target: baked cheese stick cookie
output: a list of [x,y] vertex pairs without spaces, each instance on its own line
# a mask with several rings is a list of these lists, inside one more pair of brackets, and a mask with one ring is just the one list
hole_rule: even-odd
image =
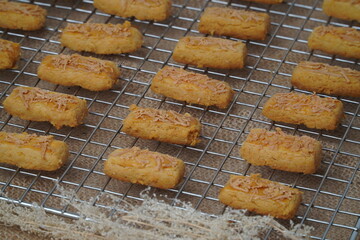
[[68,24],[61,34],[61,40],[62,45],[76,51],[81,51],[92,52],[98,54],[117,54],[133,52],[140,48],[143,42],[143,36],[137,29],[131,26],[130,22],[127,21],[123,24],[105,24],[95,23],[73,24]]
[[275,132],[256,128],[251,130],[246,140],[242,145],[240,152],[241,156],[248,162],[254,165],[263,166],[268,166],[274,169],[293,172],[300,172],[306,174],[315,173],[320,164],[321,158],[321,151],[322,147],[320,142],[308,136],[294,136],[285,134],[280,128],[277,128]]
[[322,63],[310,62],[300,62],[293,72],[291,81],[292,85],[296,86],[297,88],[314,92],[335,95],[343,96],[360,97],[360,72],[349,68],[344,68],[336,66],[332,66],[327,64]]
[[360,22],[360,0],[324,0],[322,7],[326,15],[338,18],[340,19],[352,21],[353,20]]
[[20,57],[20,44],[9,41],[2,39],[0,39],[0,69],[7,69],[15,67],[16,64]]
[[201,125],[198,119],[194,118],[189,114],[180,114],[170,110],[161,110],[150,108],[143,108],[135,105],[130,105],[130,114],[124,119],[122,131],[130,135],[145,139],[150,139],[164,142],[195,146],[200,140],[198,139],[201,129]]
[[343,111],[343,105],[341,101],[331,98],[322,98],[316,95],[311,95],[301,94],[290,92],[292,93],[279,93],[272,96],[264,105],[262,113],[271,120],[294,124],[303,124],[309,128],[332,130],[336,129],[344,114]]
[[133,148],[121,149],[116,150],[110,154],[104,165],[104,173],[111,177],[122,181],[145,185],[165,189],[174,188],[183,178],[185,170],[185,165],[183,161],[177,158],[168,155],[141,149],[134,146]]
[[54,171],[60,168],[68,160],[69,154],[69,150],[68,146],[65,142],[54,140],[53,136],[38,136],[34,134],[20,133],[14,133],[0,132],[0,163],[4,163],[14,165],[21,168],[36,170]]
[[14,2],[0,2],[0,27],[5,28],[11,29],[30,30],[28,31],[41,29],[45,24],[47,12],[46,10],[36,5]]
[[177,44],[173,53],[173,58],[176,62],[195,65],[199,67],[207,67],[223,69],[234,69],[243,68],[245,64],[246,52],[246,45],[242,42],[210,37],[185,37],[181,38]]
[[208,106],[216,106],[220,108],[227,108],[232,99],[234,93],[229,84],[222,81],[212,79],[202,74],[194,73],[178,68],[166,66],[156,74],[152,81],[151,90],[156,93],[164,95],[181,101]]
[[272,4],[278,4],[283,2],[283,0],[244,0],[247,1],[255,2],[259,3]]
[[351,58],[360,58],[360,32],[353,28],[343,27],[323,26],[319,26],[314,29],[310,36],[308,40],[308,45],[310,49],[315,50],[320,50],[330,54],[333,54]]
[[253,174],[250,176],[241,176],[231,175],[230,178],[225,187],[220,190],[219,199],[224,204],[236,209],[246,209],[261,214],[275,216],[273,217],[284,219],[290,219],[294,217],[301,202],[302,196],[302,192],[297,189],[292,188],[276,182],[261,178],[258,174]]
[[94,6],[99,9],[106,13],[116,15],[122,17],[134,17],[140,20],[148,20],[161,21],[165,20],[169,17],[171,8],[171,0],[94,0]]
[[199,31],[204,34],[218,35],[222,35],[245,39],[260,40],[264,40],[270,26],[270,18],[268,14],[264,13],[260,13],[252,11],[239,10],[228,8],[210,7],[206,8],[204,13],[201,17],[199,25]]
[[80,86],[83,88],[93,91],[101,91],[110,89],[117,81],[120,75],[120,70],[114,62],[99,59],[91,57],[85,57],[77,54],[71,55],[65,55],[61,54],[61,55],[46,56],[42,61],[38,69],[38,75],[40,79],[56,84],[67,86]]
[[83,122],[83,120],[88,113],[86,101],[71,95],[49,91],[34,87],[17,87],[12,92],[5,100],[3,103],[5,110],[10,114],[25,120],[38,121],[48,121],[58,129],[59,129],[63,126],[68,126],[73,127],[77,126]]

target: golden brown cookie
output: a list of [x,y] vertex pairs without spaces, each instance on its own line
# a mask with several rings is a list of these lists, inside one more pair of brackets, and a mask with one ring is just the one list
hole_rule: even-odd
[[310,49],[315,50],[320,50],[330,54],[338,55],[350,58],[360,58],[360,31],[353,28],[345,27],[321,26],[314,28],[308,40],[308,45]]
[[122,131],[133,136],[145,139],[150,139],[164,142],[195,146],[199,141],[198,137],[199,137],[201,130],[201,125],[198,119],[194,118],[189,114],[180,114],[170,110],[161,110],[150,108],[143,108],[135,105],[131,105],[129,115],[124,119]]
[[37,5],[15,2],[0,2],[0,27],[5,28],[11,29],[30,30],[28,31],[34,30],[38,30],[42,28],[45,24],[46,17],[47,11]]
[[250,176],[239,176],[231,175],[229,180],[223,189],[221,189],[219,196],[219,201],[236,209],[246,209],[261,214],[274,216],[275,218],[290,219],[294,217],[301,202],[302,197],[302,193],[297,189],[292,188],[273,181],[261,178],[258,174],[253,174]]
[[322,147],[320,142],[307,136],[299,136],[287,135],[278,128],[274,131],[268,131],[265,129],[253,128],[250,132],[246,140],[244,141],[240,150],[241,157],[251,164],[261,166],[268,166],[274,169],[293,172],[300,172],[306,174],[315,173],[319,166],[321,161],[321,151]]
[[34,87],[17,87],[12,92],[5,100],[3,103],[5,110],[10,114],[25,120],[38,121],[48,121],[58,129],[59,129],[63,126],[67,126],[74,127],[82,124],[84,119],[88,112],[86,101],[72,95],[54,92]]
[[58,55],[46,56],[42,61],[38,69],[38,75],[40,79],[56,84],[67,86],[80,86],[83,88],[93,91],[101,91],[110,89],[117,81],[120,75],[120,70],[114,62],[91,57],[85,57],[77,54],[67,55],[60,54]]
[[164,189],[174,188],[183,178],[185,170],[185,165],[183,161],[177,158],[168,155],[141,149],[134,146],[133,148],[121,149],[116,150],[111,153],[104,165],[104,174],[122,181],[151,186]]
[[358,0],[324,0],[322,7],[324,12],[329,16],[335,17],[340,19],[352,21],[353,20],[360,22],[360,1]]
[[292,85],[296,86],[297,88],[314,92],[327,94],[334,95],[356,97],[360,97],[360,72],[352,69],[333,66],[327,64],[314,62],[300,62],[293,72],[291,81]]
[[322,98],[316,95],[309,95],[290,92],[292,93],[279,93],[272,96],[264,105],[262,113],[271,120],[294,124],[303,124],[309,128],[332,130],[336,129],[344,114],[343,111],[343,105],[341,101],[331,98]]
[[62,45],[76,51],[82,51],[91,52],[99,54],[117,54],[133,52],[140,48],[143,42],[143,37],[139,30],[131,26],[130,22],[127,21],[123,24],[105,24],[95,23],[73,24],[69,23],[62,32],[60,40]]
[[18,60],[19,60],[21,51],[20,48],[20,44],[9,41],[2,39],[0,39],[0,69],[7,69],[15,67]]
[[239,41],[209,37],[185,37],[181,38],[177,44],[173,53],[173,58],[176,62],[195,65],[199,67],[207,67],[223,69],[238,69],[244,67],[247,52],[245,44]]
[[265,39],[270,26],[270,19],[269,14],[252,11],[238,10],[230,8],[209,7],[205,9],[205,10],[200,20],[199,27],[199,31],[204,34],[219,35],[229,36],[242,39],[263,40]]
[[196,73],[193,73],[180,68],[166,66],[158,72],[151,82],[151,90],[157,93],[182,101],[208,106],[216,106],[220,108],[227,108],[232,99],[234,93],[229,84],[222,81],[211,79],[205,75]]
[[53,136],[38,136],[34,134],[20,133],[14,133],[0,132],[0,163],[4,163],[14,165],[22,168],[34,170],[38,170],[53,171],[58,169],[68,160],[69,154],[69,150],[66,142],[54,140]]
[[148,20],[161,21],[165,20],[169,17],[171,8],[171,0],[94,0],[94,6],[99,9],[106,13],[116,15],[122,17],[134,17],[140,20]]

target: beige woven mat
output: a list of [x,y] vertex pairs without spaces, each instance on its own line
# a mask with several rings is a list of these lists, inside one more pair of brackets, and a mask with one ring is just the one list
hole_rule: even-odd
[[[123,19],[114,17],[95,11],[90,1],[44,0],[35,2],[45,6],[51,17],[47,19],[47,28],[36,32],[8,31],[0,30],[0,37],[22,43],[22,58],[17,71],[0,71],[0,90],[9,94],[15,85],[34,86],[76,95],[87,99],[90,113],[86,120],[86,124],[73,129],[67,128],[56,130],[47,123],[30,122],[10,117],[1,107],[0,118],[2,130],[18,132],[25,131],[51,134],[70,145],[71,155],[68,163],[58,171],[52,173],[23,170],[10,166],[0,165],[0,186],[7,184],[5,192],[10,199],[42,203],[54,187],[53,179],[61,178],[60,185],[67,189],[76,189],[81,199],[88,200],[103,191],[123,197],[128,201],[135,203],[144,187],[109,179],[102,173],[103,163],[109,153],[116,148],[136,146],[174,155],[184,160],[188,164],[185,179],[174,191],[154,190],[156,194],[163,194],[190,202],[201,211],[213,214],[221,214],[225,206],[217,201],[217,194],[231,174],[242,174],[261,173],[263,177],[297,187],[304,192],[303,202],[294,221],[299,223],[305,215],[305,224],[316,227],[311,235],[321,238],[326,231],[326,239],[349,239],[360,217],[360,175],[359,170],[360,134],[359,99],[343,98],[346,114],[341,126],[335,131],[330,132],[315,130],[288,124],[276,124],[286,132],[297,135],[308,135],[322,141],[324,148],[324,155],[320,169],[316,174],[306,175],[275,171],[265,167],[249,166],[239,155],[239,147],[251,128],[258,127],[274,129],[274,124],[261,114],[261,108],[268,97],[278,92],[287,92],[291,91],[290,75],[297,62],[304,60],[320,61],[360,70],[359,64],[351,59],[336,58],[317,51],[310,55],[305,42],[312,28],[326,23],[330,19],[321,12],[321,1],[289,0],[279,5],[251,4],[245,1],[235,0],[229,2],[234,7],[269,12],[272,22],[270,34],[264,42],[247,42],[248,51],[247,68],[240,70],[225,70],[209,69],[205,72],[211,77],[228,82],[236,90],[236,97],[229,111],[189,105],[154,94],[149,88],[152,77],[165,64],[176,64],[170,57],[177,39],[185,35],[198,35],[197,28],[200,10],[207,6],[224,6],[228,1],[173,0],[172,18],[164,22],[156,24],[135,20],[131,20],[145,35],[145,42],[140,50],[129,55],[96,56],[101,58],[115,61],[122,67],[122,77],[113,90],[99,93],[91,92],[75,87],[67,88],[39,81],[35,71],[44,56],[55,53],[74,53],[59,46],[59,33],[55,30],[66,25],[62,20],[75,21],[122,23]],[[201,119],[203,125],[202,142],[193,148],[133,138],[120,132],[122,119],[128,114],[127,107],[131,104],[187,112]],[[0,226],[0,239],[32,239],[31,236],[16,229]],[[60,210],[59,199],[52,195],[45,202],[45,207]],[[331,24],[348,26],[348,22],[332,19]],[[189,69],[204,72],[189,65]],[[359,28],[359,23],[353,23],[354,27]],[[87,57],[95,55],[84,53]]]

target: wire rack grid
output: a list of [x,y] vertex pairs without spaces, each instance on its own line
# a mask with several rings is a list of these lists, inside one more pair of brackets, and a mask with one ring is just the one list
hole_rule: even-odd
[[[102,172],[103,164],[109,153],[115,149],[135,146],[169,154],[183,159],[186,164],[186,173],[183,181],[177,188],[168,190],[151,189],[153,193],[167,195],[166,201],[173,204],[172,198],[190,202],[198,210],[211,215],[222,214],[226,206],[218,202],[217,195],[231,174],[246,175],[253,173],[261,173],[263,177],[295,187],[304,192],[302,203],[294,221],[315,227],[311,239],[357,239],[360,226],[360,131],[359,98],[339,98],[345,105],[345,117],[340,127],[335,131],[321,131],[294,125],[272,122],[261,114],[263,104],[273,93],[295,91],[309,93],[292,87],[289,81],[293,69],[299,61],[307,60],[323,62],[359,70],[360,65],[358,61],[325,54],[319,51],[308,51],[307,38],[314,27],[325,24],[352,27],[360,30],[360,24],[331,18],[323,14],[320,0],[288,0],[278,5],[257,4],[238,0],[227,1],[215,0],[173,0],[171,17],[163,22],[153,22],[128,19],[143,33],[145,41],[141,49],[130,54],[95,56],[117,62],[123,73],[114,89],[103,92],[92,92],[76,87],[64,87],[40,81],[37,77],[37,68],[42,58],[48,54],[74,53],[60,45],[59,36],[62,28],[68,23],[98,22],[103,23],[121,23],[126,19],[109,15],[93,8],[92,1],[41,0],[37,1],[21,1],[40,5],[48,10],[46,26],[42,31],[29,32],[0,29],[0,37],[21,43],[22,56],[18,68],[0,72],[1,103],[15,86],[34,86],[74,95],[87,100],[89,111],[85,124],[76,128],[65,128],[57,130],[47,123],[25,121],[9,116],[0,105],[0,130],[12,132],[27,132],[52,135],[69,144],[71,156],[68,163],[56,172],[42,172],[25,170],[2,164],[0,168],[0,182],[1,192],[7,194],[0,199],[30,206],[35,202],[49,211],[68,217],[75,216],[71,208],[59,206],[59,199],[64,197],[57,189],[55,183],[67,190],[75,190],[80,200],[91,201],[95,205],[111,209],[113,215],[115,207],[121,208],[121,203],[110,203],[101,197],[104,192],[135,204],[142,201],[140,193],[145,187],[122,182],[109,178]],[[271,29],[265,41],[246,41],[248,49],[247,66],[241,70],[201,69],[176,63],[170,57],[179,38],[188,35],[200,35],[197,29],[200,15],[207,6],[228,6],[268,13],[271,18]],[[307,175],[290,173],[249,165],[239,156],[239,148],[252,127],[271,129],[279,126],[286,132],[297,135],[308,135],[323,142],[323,157],[320,169],[316,174]],[[134,138],[121,132],[122,122],[131,104],[191,113],[200,119],[203,126],[201,143],[194,147],[176,145]],[[152,77],[165,65],[184,67],[195,72],[204,73],[213,78],[229,82],[236,94],[229,108],[225,110],[188,104],[155,94],[149,89]],[[274,231],[268,231],[264,239],[276,238]],[[82,53],[88,57],[95,54]]]

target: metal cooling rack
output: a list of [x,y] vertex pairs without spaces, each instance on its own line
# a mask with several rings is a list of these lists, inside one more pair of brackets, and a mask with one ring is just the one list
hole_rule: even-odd
[[[56,189],[55,182],[67,190],[75,190],[80,198],[101,207],[113,209],[114,205],[101,198],[101,193],[108,193],[132,203],[141,202],[140,192],[146,187],[121,182],[109,178],[102,173],[103,163],[109,153],[116,148],[136,146],[173,155],[186,161],[187,170],[184,180],[176,189],[166,190],[151,189],[154,193],[165,194],[169,197],[191,202],[195,208],[208,214],[221,214],[226,207],[218,202],[217,195],[231,174],[243,175],[260,172],[264,177],[295,187],[304,192],[304,198],[294,221],[315,227],[311,239],[358,239],[360,224],[360,130],[359,99],[341,98],[345,106],[345,119],[336,131],[320,131],[289,124],[273,123],[260,114],[264,103],[273,93],[294,91],[289,81],[293,69],[300,60],[320,61],[360,70],[359,61],[331,56],[318,51],[310,52],[306,46],[308,37],[314,27],[325,24],[360,28],[359,23],[342,21],[328,17],[321,12],[322,1],[298,0],[287,0],[281,5],[256,4],[238,0],[227,1],[205,0],[173,0],[172,15],[167,21],[158,23],[128,19],[141,30],[145,37],[145,42],[139,51],[126,55],[96,56],[105,59],[116,61],[122,69],[122,75],[116,87],[112,90],[98,93],[86,91],[80,88],[56,86],[39,80],[35,71],[43,57],[50,54],[74,53],[60,46],[59,31],[68,23],[98,22],[105,23],[121,23],[126,19],[106,14],[93,8],[92,1],[42,0],[38,1],[22,1],[40,5],[48,10],[46,28],[40,31],[30,32],[0,29],[0,37],[21,43],[22,57],[17,69],[0,72],[1,103],[15,86],[34,86],[76,95],[87,100],[90,113],[84,125],[74,128],[53,129],[50,124],[25,121],[9,116],[0,105],[0,130],[18,132],[24,131],[41,134],[50,134],[70,145],[71,155],[68,163],[56,172],[42,172],[25,170],[1,164],[0,169],[0,188],[6,195],[2,200],[17,202],[29,207],[34,201],[51,212],[70,217],[75,216],[70,208],[59,206],[59,199],[63,197]],[[184,67],[230,83],[236,92],[235,97],[229,109],[205,108],[195,105],[190,105],[152,93],[149,88],[152,77],[165,65],[181,66],[171,60],[172,50],[180,37],[187,35],[198,35],[197,26],[203,9],[212,5],[225,6],[270,13],[271,19],[271,30],[266,40],[261,42],[247,41],[248,51],[247,65],[243,70],[219,71],[215,69],[199,69],[192,66]],[[311,175],[295,174],[248,165],[239,155],[239,148],[252,127],[263,127],[269,129],[280,127],[285,131],[297,135],[308,135],[322,141],[324,155],[319,172]],[[127,114],[130,103],[190,113],[200,119],[203,125],[202,142],[195,147],[182,146],[138,139],[128,136],[121,132],[121,122]],[[276,237],[275,231],[269,231],[263,238],[271,239]]]

